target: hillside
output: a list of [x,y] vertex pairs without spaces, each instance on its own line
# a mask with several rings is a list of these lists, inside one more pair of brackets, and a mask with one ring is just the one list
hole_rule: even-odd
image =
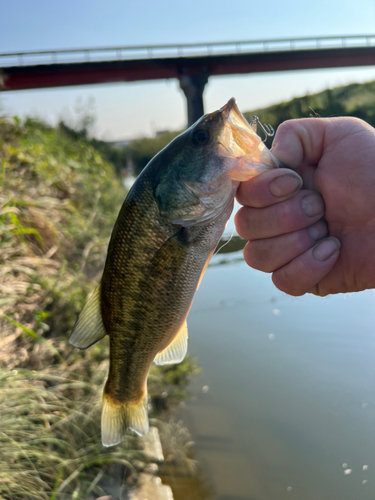
[[262,122],[271,124],[276,129],[279,124],[288,119],[300,118],[318,115],[322,117],[343,116],[354,116],[362,119],[366,121],[371,125],[375,125],[375,81],[359,84],[352,84],[322,91],[318,93],[295,98],[289,101],[267,107],[243,112],[249,122],[253,115],[258,115]]

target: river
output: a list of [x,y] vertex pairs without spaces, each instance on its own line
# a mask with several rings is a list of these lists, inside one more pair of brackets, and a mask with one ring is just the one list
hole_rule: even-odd
[[[369,500],[375,499],[375,291],[320,298],[308,295],[298,298],[290,297],[275,289],[270,276],[248,268],[239,251],[214,255],[195,298],[189,317],[189,353],[195,355],[203,370],[191,386],[192,400],[187,402],[182,417],[195,442],[195,458],[199,461],[211,493],[197,491],[184,495],[184,500],[212,499],[221,500]],[[227,229],[227,234],[233,231],[232,220]]]

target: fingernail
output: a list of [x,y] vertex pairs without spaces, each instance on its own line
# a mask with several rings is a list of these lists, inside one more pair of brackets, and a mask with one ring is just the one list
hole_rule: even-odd
[[314,224],[307,229],[309,236],[314,240],[318,240],[322,238],[327,235],[328,231],[327,224],[323,221],[318,221],[318,222]]
[[269,185],[269,188],[272,195],[279,198],[289,195],[299,190],[302,185],[302,180],[294,174],[285,174],[274,179]]
[[314,257],[317,261],[323,262],[329,259],[341,246],[339,241],[335,238],[328,238],[320,243],[314,247],[312,252]]
[[314,217],[318,215],[323,213],[325,208],[323,200],[320,195],[313,193],[308,195],[307,195],[302,199],[301,203],[302,209],[305,215],[309,217]]

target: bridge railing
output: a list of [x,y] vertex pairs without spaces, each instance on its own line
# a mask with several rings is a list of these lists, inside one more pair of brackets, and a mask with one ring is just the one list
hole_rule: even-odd
[[0,67],[19,66],[28,66],[41,64],[76,63],[121,60],[206,56],[245,53],[254,53],[335,48],[375,46],[375,34],[363,35],[335,36],[260,40],[182,44],[174,45],[126,46],[101,48],[28,51],[9,53],[0,53]]

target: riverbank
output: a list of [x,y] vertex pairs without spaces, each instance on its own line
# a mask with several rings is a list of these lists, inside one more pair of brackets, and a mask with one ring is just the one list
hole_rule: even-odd
[[[20,121],[0,119],[0,260],[1,264],[0,281],[0,404],[2,419],[0,438],[0,496],[5,500],[91,500],[110,494],[113,500],[136,485],[149,463],[139,439],[129,435],[121,445],[108,449],[101,446],[100,435],[101,394],[108,367],[108,345],[107,338],[83,352],[73,348],[67,342],[71,328],[87,297],[99,279],[111,230],[126,192],[112,165],[92,146],[79,137],[73,137],[60,128],[55,129],[33,120]],[[149,414],[153,424],[169,419],[175,408],[186,395],[184,389],[191,375],[197,371],[194,361],[188,358],[180,366],[153,367],[149,380],[150,405]],[[166,460],[172,460],[172,449]]]

